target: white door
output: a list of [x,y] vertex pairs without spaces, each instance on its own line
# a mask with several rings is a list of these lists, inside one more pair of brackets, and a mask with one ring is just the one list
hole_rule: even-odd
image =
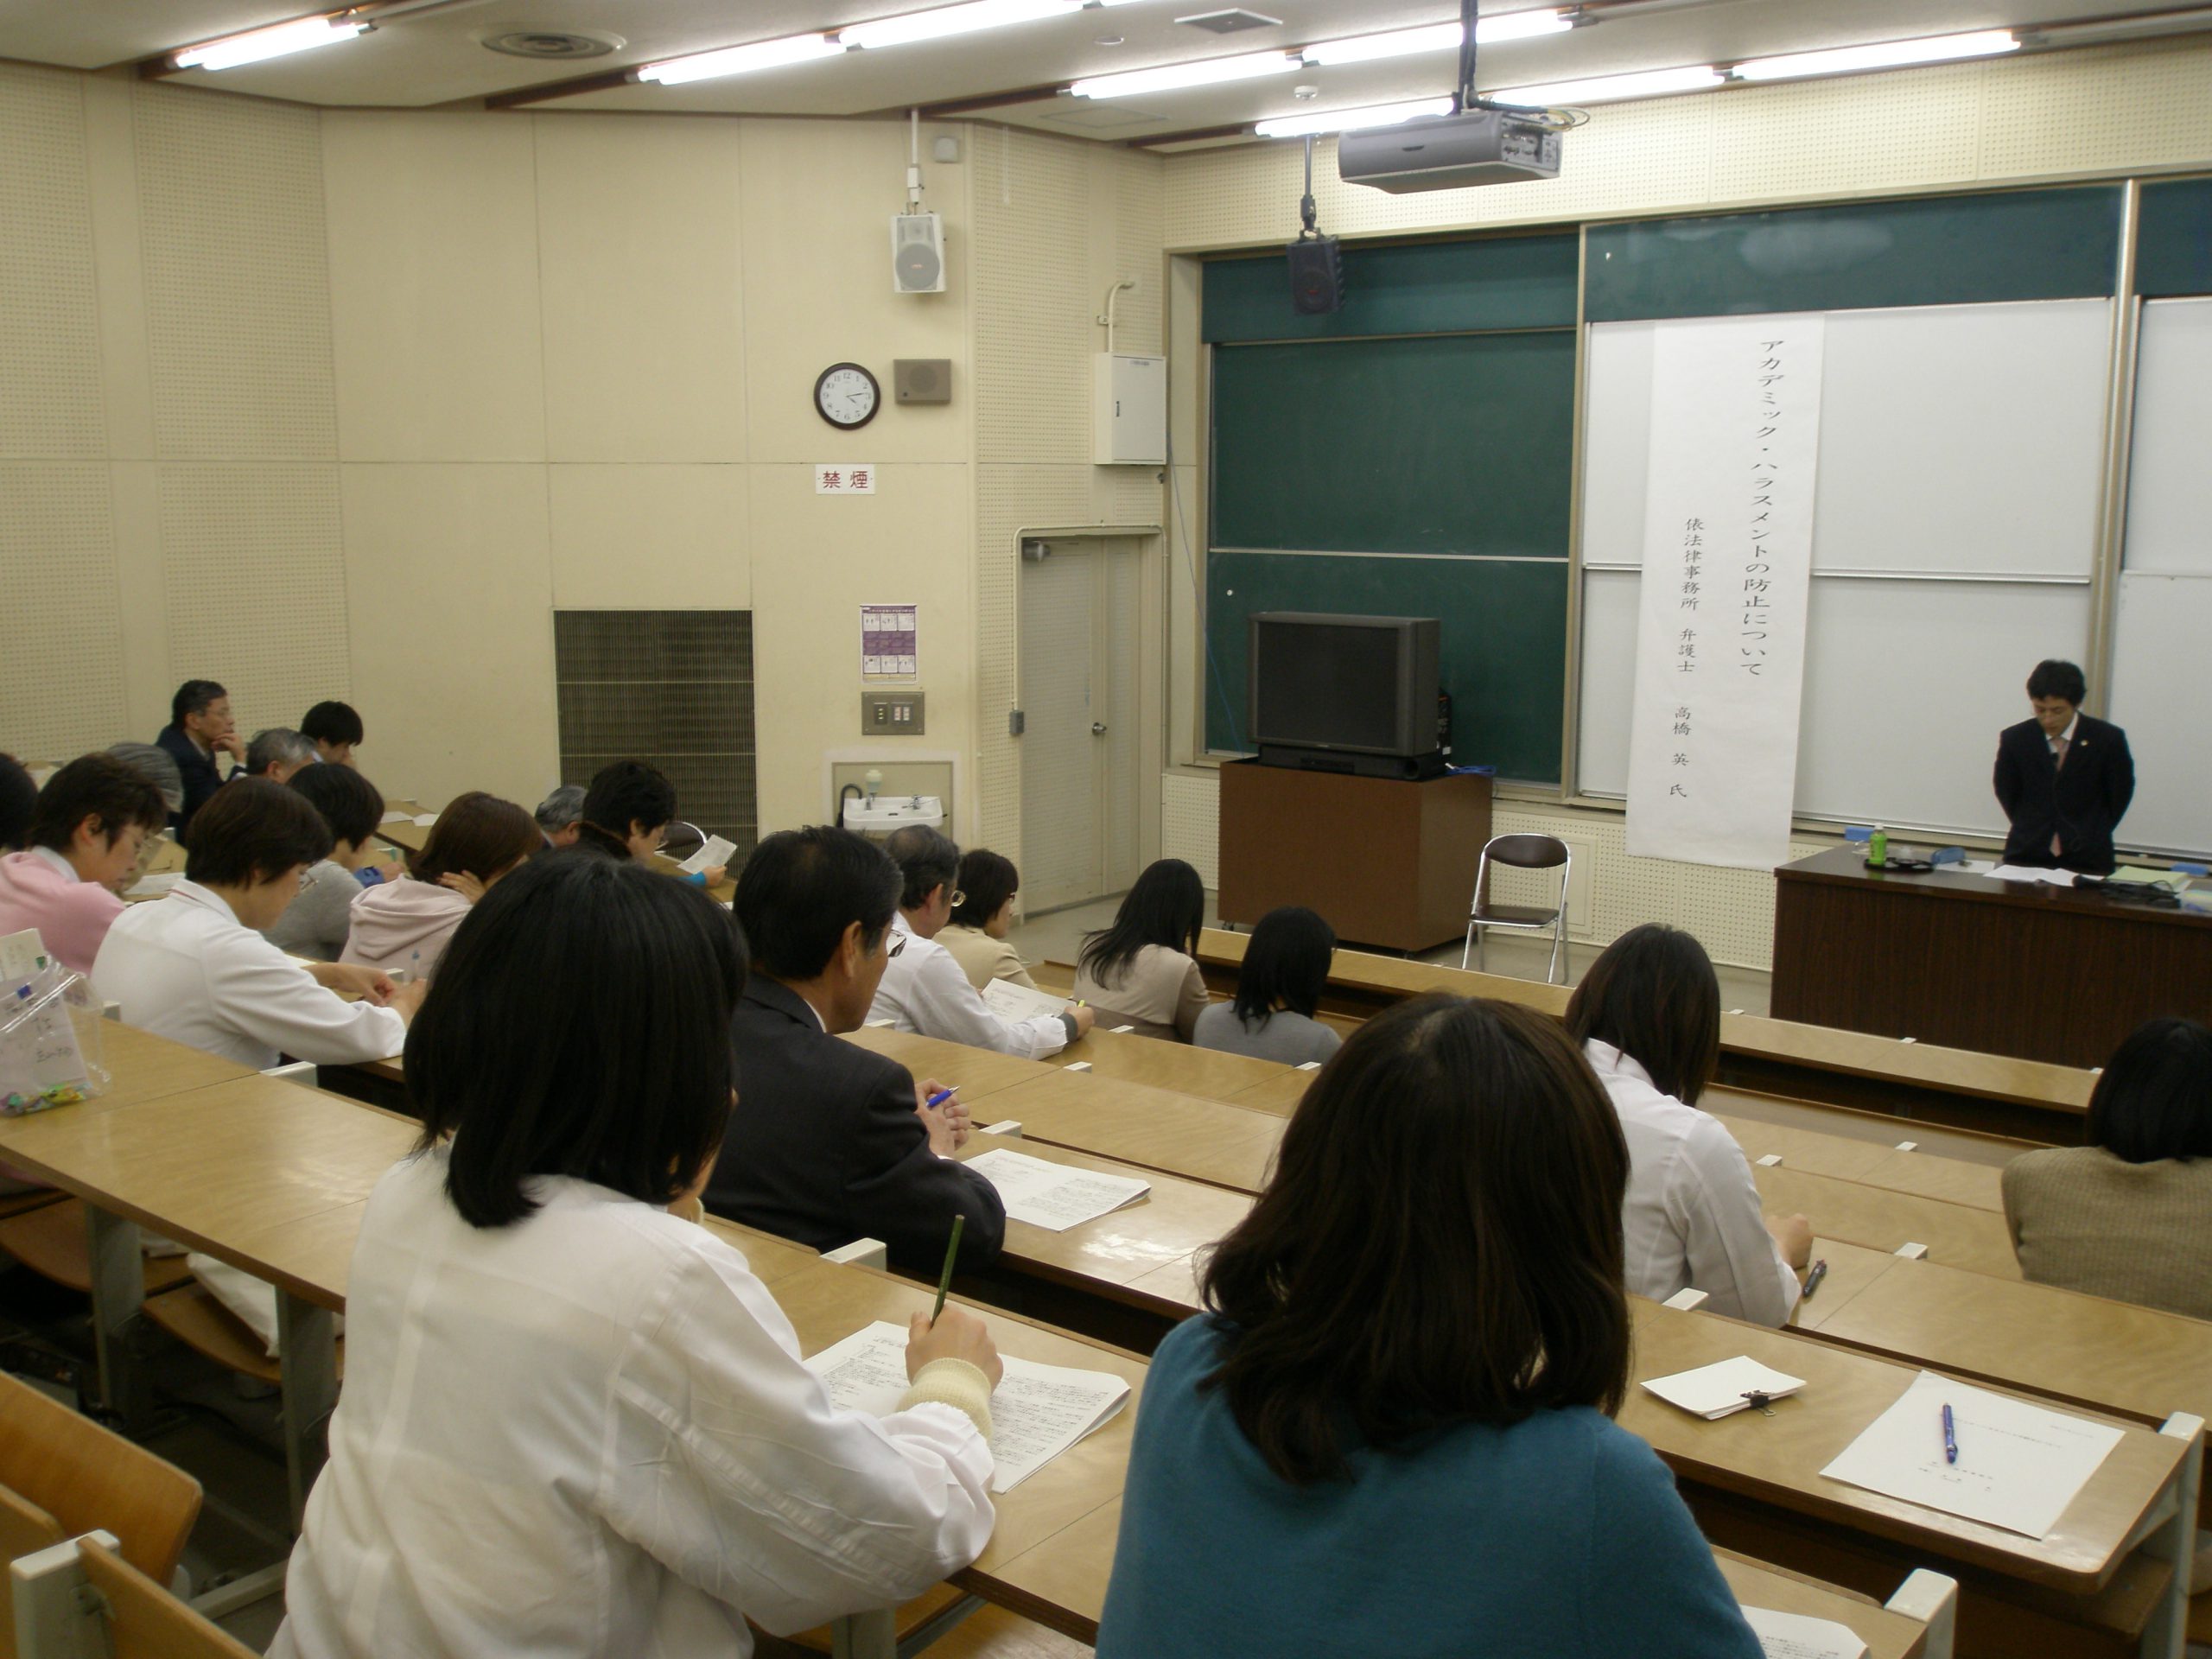
[[1141,556],[1137,541],[1126,537],[1054,537],[1025,550],[1020,579],[1022,832],[1020,867],[1023,912],[1033,914],[1125,890],[1135,880],[1141,854],[1139,763]]

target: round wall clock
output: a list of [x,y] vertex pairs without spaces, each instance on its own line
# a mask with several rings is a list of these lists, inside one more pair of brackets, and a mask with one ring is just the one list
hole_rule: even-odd
[[818,377],[813,391],[816,410],[827,423],[841,429],[852,430],[866,425],[875,415],[881,401],[879,382],[868,370],[856,363],[844,362],[830,365]]

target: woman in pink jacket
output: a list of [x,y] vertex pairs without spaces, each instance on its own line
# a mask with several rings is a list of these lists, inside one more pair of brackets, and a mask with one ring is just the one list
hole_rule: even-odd
[[340,962],[362,964],[395,976],[404,972],[418,977],[430,973],[470,908],[491,887],[543,846],[543,839],[530,810],[480,791],[457,797],[440,813],[421,851],[410,862],[408,878],[367,888],[353,902],[351,928]]
[[146,841],[167,823],[167,806],[157,787],[137,769],[110,754],[97,752],[75,760],[56,772],[38,796],[31,817],[27,849],[0,856],[0,936],[35,928],[51,957],[78,973],[89,973],[110,925],[124,907],[117,890],[132,877]]

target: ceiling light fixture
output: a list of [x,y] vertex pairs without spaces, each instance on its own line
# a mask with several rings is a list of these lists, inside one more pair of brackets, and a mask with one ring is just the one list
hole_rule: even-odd
[[309,17],[221,38],[180,49],[172,55],[171,65],[177,70],[196,67],[214,71],[242,66],[346,41],[369,31],[372,24],[342,13]]
[[958,35],[1071,14],[1084,9],[1084,0],[970,0],[967,3],[892,16],[843,28],[836,37],[847,48],[875,48],[935,40]]
[[827,35],[816,34],[786,37],[728,48],[646,64],[635,71],[636,79],[671,86],[791,65],[842,54],[845,48]]
[[1878,43],[1751,60],[1732,66],[1732,75],[1747,80],[1778,79],[1889,68],[1993,55],[2018,49],[2019,42],[2013,32],[1999,29]]
[[1276,51],[1200,60],[1076,80],[1068,89],[1075,97],[1112,98],[1185,89],[1257,78],[1303,67],[1302,61],[1295,54]]
[[1256,136],[1268,138],[1321,134],[1396,124],[1420,117],[1447,115],[1452,113],[1452,99],[1447,95],[1420,100],[1264,119],[1255,124]]
[[[1301,50],[1306,62],[1319,65],[1345,64],[1459,48],[1462,40],[1462,24],[1452,22],[1319,42]],[[1561,11],[1553,10],[1519,12],[1481,19],[1477,30],[1478,45],[1487,45],[1567,31],[1574,26]]]
[[1712,65],[1700,65],[1503,89],[1487,95],[1490,102],[1540,108],[1618,101],[1713,89],[1725,84],[1725,77]]

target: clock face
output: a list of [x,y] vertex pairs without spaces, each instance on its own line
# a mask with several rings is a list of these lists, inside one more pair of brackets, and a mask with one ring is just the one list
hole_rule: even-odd
[[818,377],[814,391],[817,412],[832,425],[843,429],[855,429],[866,424],[876,414],[880,403],[880,385],[872,373],[858,364],[842,363],[831,365]]

